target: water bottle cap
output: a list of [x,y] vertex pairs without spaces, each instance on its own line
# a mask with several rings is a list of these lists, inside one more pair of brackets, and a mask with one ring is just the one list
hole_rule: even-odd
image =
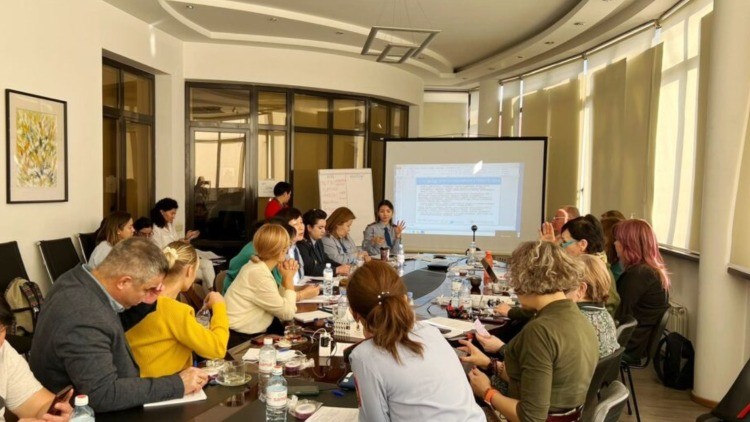
[[282,373],[282,368],[280,365],[276,365],[273,369],[272,371],[272,375],[281,375]]
[[331,267],[331,263],[326,263],[326,269],[332,268]]
[[266,345],[272,345],[273,343],[273,339],[270,337],[265,337],[263,341],[263,344]]
[[89,404],[89,400],[87,395],[77,395],[75,398],[74,402],[75,406],[86,406]]

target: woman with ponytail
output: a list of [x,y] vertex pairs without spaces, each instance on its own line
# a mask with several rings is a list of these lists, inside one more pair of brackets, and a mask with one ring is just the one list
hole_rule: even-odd
[[652,330],[658,325],[664,312],[669,308],[669,296],[670,280],[662,257],[660,253],[656,236],[651,227],[645,220],[631,219],[618,223],[614,228],[615,249],[624,271],[617,281],[617,289],[622,299],[614,318],[622,322],[628,316],[632,316],[639,322],[626,348],[624,359],[636,363],[647,354],[648,339]]
[[416,322],[414,313],[408,302],[406,288],[394,269],[386,263],[371,261],[354,272],[349,281],[347,293],[353,317],[363,325],[366,339],[355,347],[350,356],[351,366],[355,377],[360,404],[359,421],[485,421],[485,415],[475,402],[463,370],[454,352],[437,328],[424,323]]
[[126,337],[139,368],[141,377],[159,377],[175,374],[193,365],[193,352],[207,359],[220,359],[225,356],[229,337],[229,325],[225,301],[219,293],[213,291],[207,295],[204,306],[212,311],[213,315],[207,329],[196,320],[193,308],[176,300],[179,294],[191,288],[199,265],[196,250],[186,242],[176,241],[167,245],[163,251],[171,267],[163,281],[164,287],[156,302],[156,309],[126,333]]

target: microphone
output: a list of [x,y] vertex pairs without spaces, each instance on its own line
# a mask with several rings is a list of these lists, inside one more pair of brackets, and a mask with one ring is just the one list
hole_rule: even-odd
[[476,232],[478,228],[476,225],[472,225],[471,227],[472,233],[473,231],[473,235],[472,239],[474,243],[476,239]]

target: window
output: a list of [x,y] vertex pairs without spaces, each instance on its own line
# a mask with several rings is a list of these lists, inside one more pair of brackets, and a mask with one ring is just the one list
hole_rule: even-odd
[[154,202],[154,79],[152,75],[108,59],[104,59],[102,69],[103,133],[103,216],[120,209],[129,212],[135,217],[147,216]]

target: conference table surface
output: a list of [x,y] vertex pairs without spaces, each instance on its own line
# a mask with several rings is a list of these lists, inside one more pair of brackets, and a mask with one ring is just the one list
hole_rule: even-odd
[[[194,421],[199,422],[224,420],[228,421],[265,420],[265,403],[258,400],[258,388],[257,363],[246,363],[246,371],[251,374],[252,380],[245,385],[237,387],[227,387],[219,385],[208,385],[203,389],[207,396],[207,400],[156,407],[141,407],[115,412],[95,414],[97,421],[113,422],[126,421]],[[341,357],[317,359],[317,343],[308,342],[295,347],[314,360],[316,366],[303,370],[299,377],[286,377],[289,386],[317,384],[321,392],[316,396],[302,397],[321,402],[326,406],[334,407],[353,408],[358,406],[355,391],[338,389],[337,383],[349,370],[348,363]],[[426,269],[426,263],[421,261],[409,261],[405,263],[404,274],[405,282],[418,284],[421,277],[438,286],[434,290],[414,299],[414,310],[420,320],[439,316],[446,316],[445,310],[439,306],[431,304],[434,298],[449,291],[448,282],[445,272],[435,272]],[[228,354],[236,361],[240,361],[245,352],[251,347],[258,347],[245,342],[229,350]],[[439,278],[443,279],[438,285],[434,282]],[[296,420],[290,414],[288,420]]]

